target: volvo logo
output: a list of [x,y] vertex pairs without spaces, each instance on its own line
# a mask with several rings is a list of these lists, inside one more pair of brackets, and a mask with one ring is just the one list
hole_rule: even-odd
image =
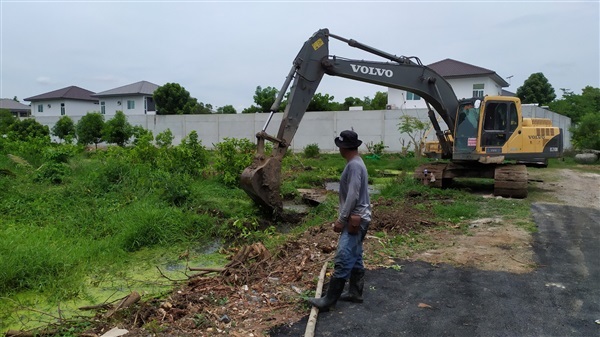
[[385,69],[379,68],[360,65],[350,64],[352,69],[354,73],[359,73],[378,76],[385,76],[389,78],[393,77],[393,71],[389,69]]

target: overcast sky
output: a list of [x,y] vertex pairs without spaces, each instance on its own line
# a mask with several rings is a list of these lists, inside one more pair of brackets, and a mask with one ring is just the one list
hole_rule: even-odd
[[[239,111],[253,104],[253,95],[257,86],[280,88],[300,47],[319,28],[329,28],[331,33],[355,40],[395,55],[417,56],[426,64],[449,58],[493,70],[511,84],[506,90],[515,92],[532,73],[543,72],[560,97],[562,87],[578,93],[587,85],[599,87],[600,1],[235,1],[0,1],[0,56],[1,70],[0,97],[22,99],[74,85],[96,93],[144,80],[160,85],[171,82],[179,83],[201,102],[218,107],[231,104]],[[326,75],[317,91],[335,96],[335,101],[342,102],[347,97],[370,97],[386,88]],[[345,57],[381,61],[379,57],[350,47],[339,41],[330,39],[329,54]]]

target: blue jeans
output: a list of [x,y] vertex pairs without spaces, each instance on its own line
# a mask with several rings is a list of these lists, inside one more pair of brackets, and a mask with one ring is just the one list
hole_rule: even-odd
[[334,260],[334,271],[332,277],[338,278],[349,279],[352,269],[356,269],[363,270],[364,268],[362,253],[363,255],[363,242],[369,223],[361,223],[361,229],[359,233],[352,235],[348,233],[346,227],[342,232],[338,241],[337,251]]

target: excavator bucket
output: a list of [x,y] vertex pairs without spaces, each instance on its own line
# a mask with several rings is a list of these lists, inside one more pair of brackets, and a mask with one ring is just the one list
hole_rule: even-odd
[[264,155],[258,155],[252,164],[243,171],[240,182],[243,189],[257,204],[275,212],[279,212],[284,208],[280,194],[280,185],[281,159],[273,157],[264,158]]

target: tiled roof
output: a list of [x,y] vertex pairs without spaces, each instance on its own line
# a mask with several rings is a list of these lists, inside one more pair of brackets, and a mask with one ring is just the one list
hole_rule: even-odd
[[60,89],[50,92],[27,98],[23,99],[26,101],[35,101],[55,99],[70,99],[75,100],[94,101],[98,101],[98,99],[91,96],[94,92],[75,86],[71,86],[64,88]]
[[31,107],[27,105],[21,103],[12,99],[0,99],[0,109],[4,109],[12,111],[24,111],[31,110]]
[[448,78],[470,77],[477,76],[488,76],[492,78],[503,87],[508,87],[509,85],[507,82],[492,70],[487,69],[451,59],[448,58],[428,65],[428,67],[432,69],[443,77]]
[[159,86],[150,82],[145,81],[141,81],[131,84],[127,85],[95,94],[92,96],[99,97],[112,96],[135,95],[152,95]]
[[507,90],[502,89],[502,96],[505,96],[516,97],[516,94]]

